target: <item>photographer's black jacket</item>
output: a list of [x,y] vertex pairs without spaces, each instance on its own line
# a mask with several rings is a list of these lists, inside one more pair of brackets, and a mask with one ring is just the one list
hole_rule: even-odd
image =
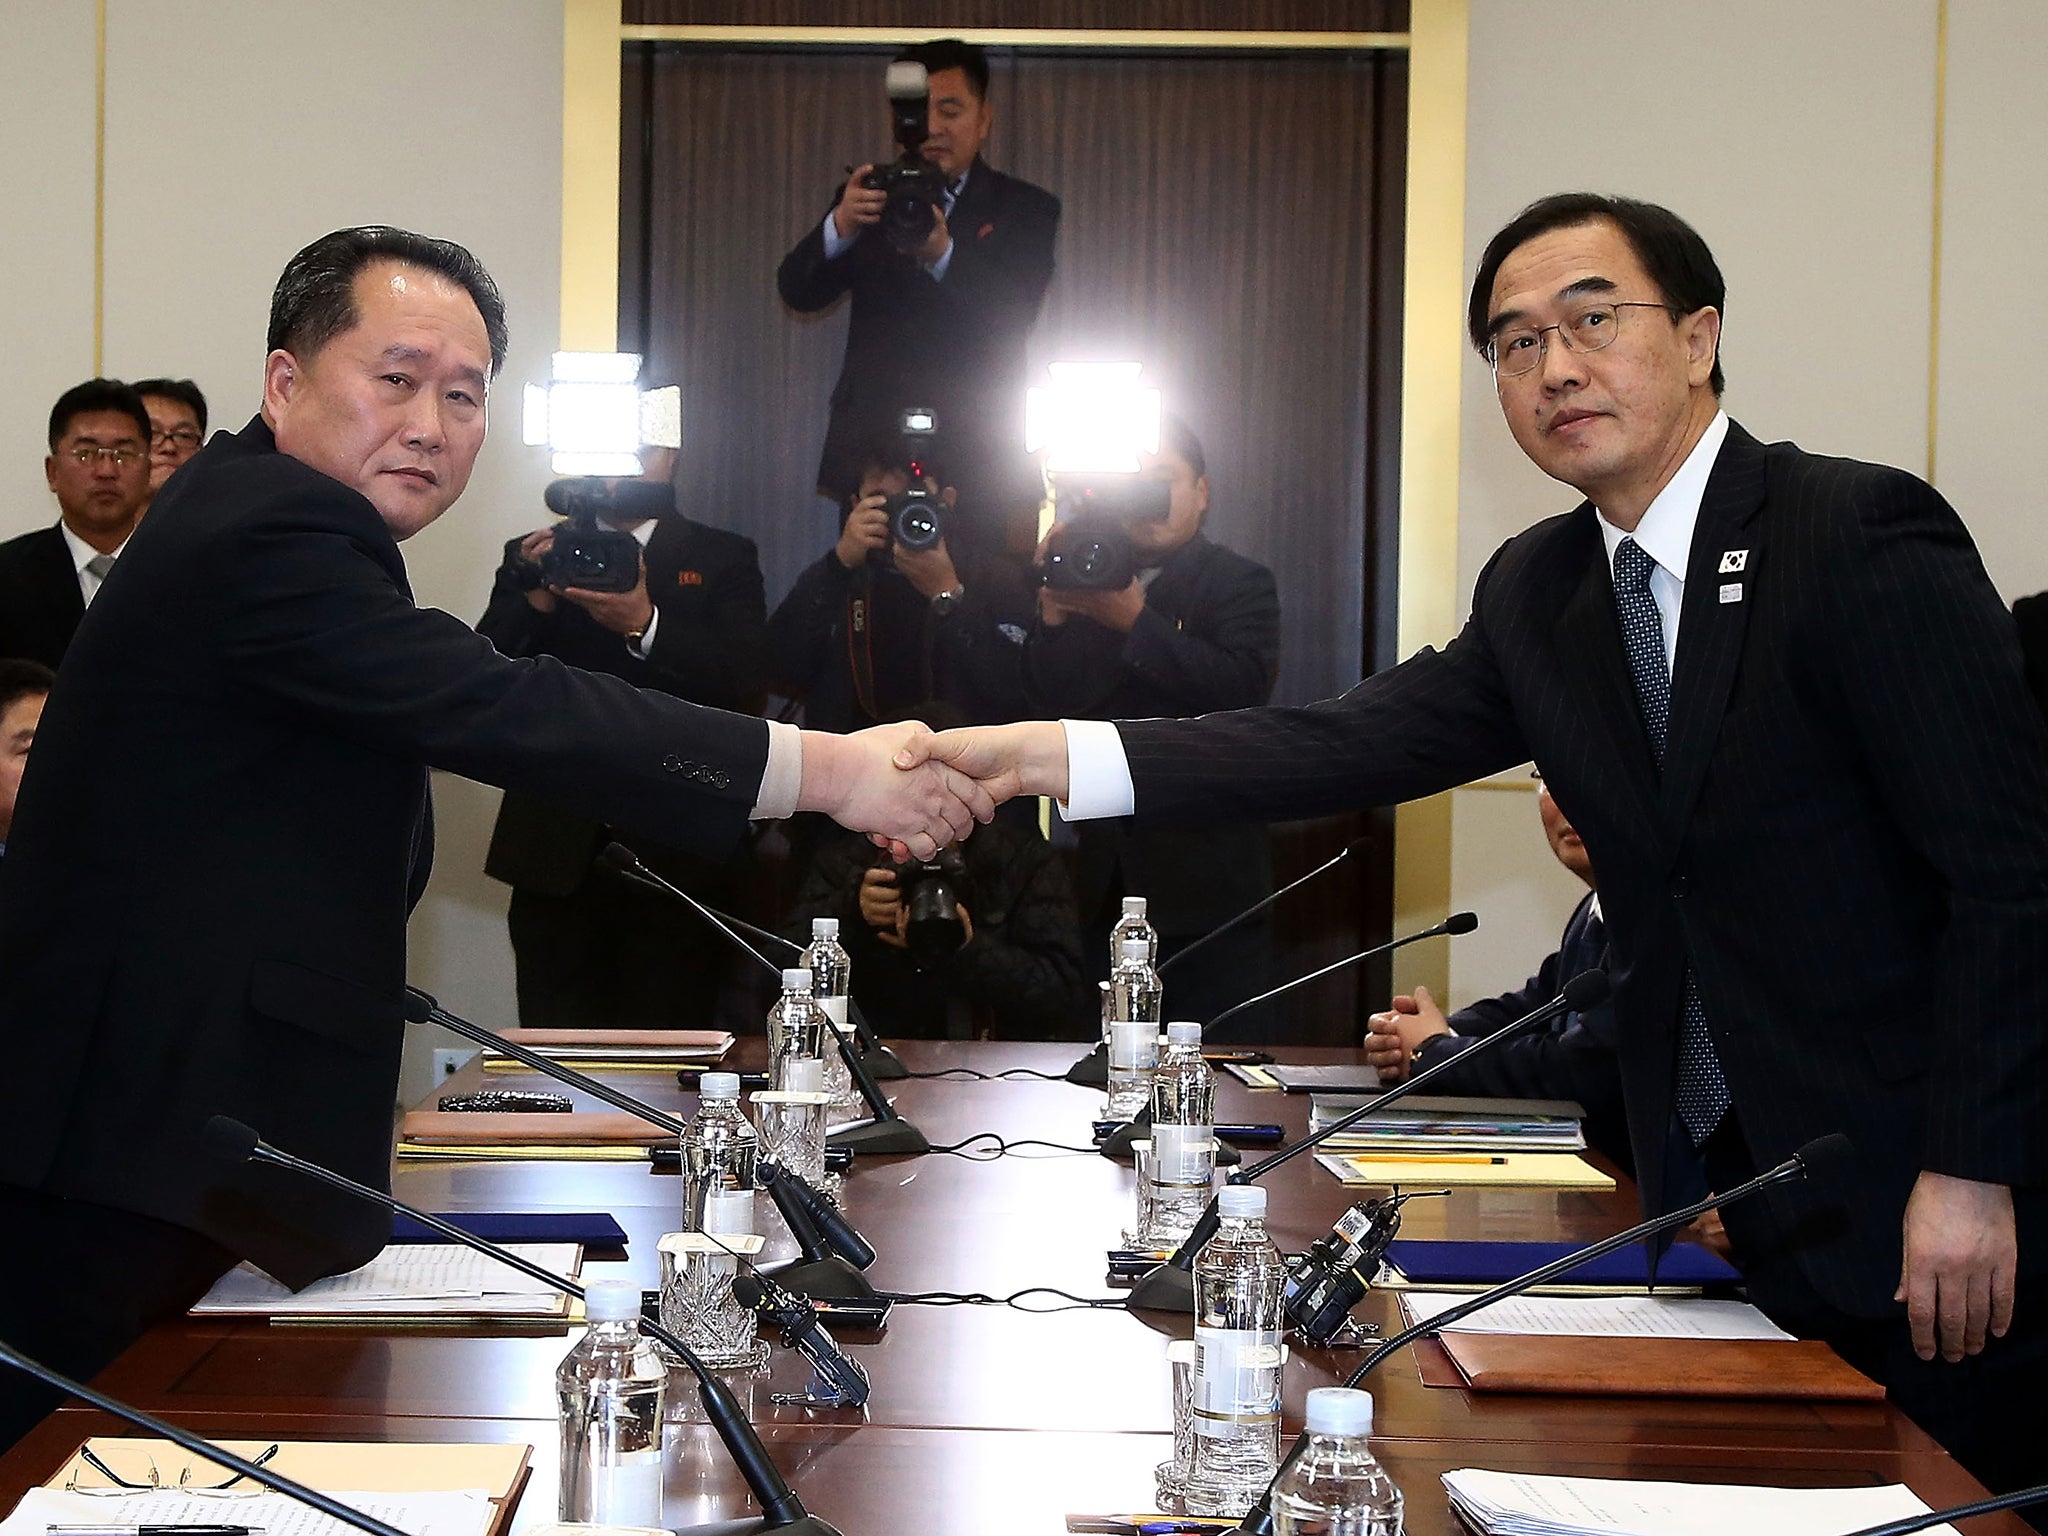
[[[649,593],[660,616],[648,658],[636,656],[625,641],[565,598],[549,614],[528,603],[516,569],[520,538],[509,541],[478,631],[508,657],[547,657],[699,704],[748,714],[759,713],[764,683],[765,595],[754,541],[677,515],[659,518],[645,548]],[[527,795],[505,794],[486,859],[486,874],[516,887],[557,897],[578,888],[610,834],[602,824]],[[694,888],[710,867],[690,858],[644,850],[669,877]]]
[[829,495],[844,496],[859,480],[863,448],[878,434],[894,430],[905,405],[936,407],[951,466],[998,449],[1020,449],[1022,394],[1026,381],[1025,345],[1049,284],[1061,209],[1056,196],[976,159],[947,222],[955,245],[943,281],[936,281],[913,259],[897,252],[871,227],[835,260],[826,259],[821,214],[781,262],[776,281],[783,302],[801,313],[822,310],[850,291],[852,304],[844,362],[831,398],[830,422],[819,466],[819,486]]
[[[1145,607],[1129,634],[1120,634],[1083,617],[1034,628],[1023,651],[1025,687],[1033,712],[1081,720],[1190,716],[1263,704],[1270,698],[1279,662],[1280,609],[1275,580],[1268,568],[1197,535],[1166,556],[1147,591]],[[1147,897],[1149,918],[1163,937],[1188,937],[1206,931],[1272,891],[1270,851],[1264,827],[1246,822],[1162,829],[1124,818],[1078,823],[1077,893],[1083,913],[1093,915],[1121,871],[1122,893]]]

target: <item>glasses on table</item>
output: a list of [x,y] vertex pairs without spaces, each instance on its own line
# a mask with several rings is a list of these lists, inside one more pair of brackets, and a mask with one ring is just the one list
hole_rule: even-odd
[[[90,1446],[80,1448],[79,1457],[85,1467],[75,1468],[64,1484],[65,1491],[97,1496],[117,1496],[163,1491],[165,1484],[153,1456],[144,1451],[145,1468],[140,1475],[144,1480],[135,1480],[118,1472]],[[264,1490],[259,1486],[236,1487],[244,1482],[246,1474],[236,1473],[220,1483],[194,1483],[194,1467],[188,1465],[181,1469],[174,1487],[182,1491],[195,1494],[217,1494],[231,1497],[261,1494]],[[256,1466],[264,1466],[279,1454],[281,1444],[273,1443],[249,1460]],[[107,1481],[102,1484],[87,1479],[86,1467]]]

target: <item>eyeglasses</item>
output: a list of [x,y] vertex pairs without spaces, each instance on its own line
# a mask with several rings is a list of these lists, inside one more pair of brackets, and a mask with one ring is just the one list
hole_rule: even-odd
[[143,459],[145,455],[141,449],[130,447],[110,447],[82,444],[66,451],[67,455],[82,467],[92,467],[100,460],[109,460],[118,467],[126,467]]
[[174,447],[182,451],[190,451],[200,446],[201,438],[197,431],[186,426],[165,430],[153,430],[151,434],[151,448]]
[[[99,1486],[83,1480],[83,1469],[74,1469],[65,1484],[65,1491],[100,1496],[116,1496],[161,1490],[162,1477],[151,1454],[143,1453],[147,1466],[142,1481],[131,1480],[118,1473],[88,1445],[80,1447],[79,1457],[82,1462],[108,1480],[109,1486]],[[236,1489],[234,1485],[243,1481],[247,1474],[237,1473],[222,1482],[213,1484],[193,1484],[193,1467],[189,1465],[180,1470],[177,1487],[191,1494],[226,1494],[230,1496],[259,1493],[261,1488]],[[264,1466],[280,1453],[280,1444],[274,1443],[249,1460],[256,1466]]]
[[1555,331],[1569,351],[1585,354],[1607,348],[1617,337],[1621,310],[1630,307],[1668,308],[1665,304],[1649,301],[1586,304],[1572,311],[1559,323],[1540,327],[1512,326],[1497,333],[1488,344],[1487,357],[1497,375],[1520,376],[1539,367],[1547,351],[1547,333]]

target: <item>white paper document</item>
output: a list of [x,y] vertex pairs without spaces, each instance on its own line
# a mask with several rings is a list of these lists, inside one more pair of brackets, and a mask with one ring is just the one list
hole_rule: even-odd
[[[52,1525],[144,1525],[231,1524],[262,1528],[265,1536],[357,1536],[355,1529],[279,1493],[227,1497],[176,1490],[107,1496],[39,1487],[30,1489],[0,1527],[0,1536],[41,1536]],[[484,1489],[441,1492],[334,1492],[331,1498],[415,1536],[484,1536],[496,1512]]]
[[[1633,1294],[1616,1296],[1569,1297],[1529,1296],[1506,1299],[1446,1327],[1444,1331],[1499,1334],[1758,1340],[1789,1340],[1793,1338],[1747,1302]],[[1413,1290],[1402,1293],[1401,1304],[1411,1323],[1430,1318],[1472,1298],[1456,1292]]]
[[[1461,1468],[1441,1477],[1455,1510],[1487,1536],[1728,1536],[1839,1536],[1930,1510],[1928,1506],[1903,1485],[1838,1488],[1780,1488],[1559,1477]],[[1931,1527],[1936,1536],[1957,1536],[1952,1525]]]
[[[224,1275],[192,1309],[193,1314],[306,1315],[386,1314],[391,1312],[549,1314],[557,1309],[561,1295],[551,1285],[523,1274],[490,1257],[450,1242],[388,1245],[374,1260],[356,1270],[323,1279],[296,1293],[246,1263]],[[581,1253],[577,1244],[504,1244],[508,1250],[558,1274],[574,1275]]]

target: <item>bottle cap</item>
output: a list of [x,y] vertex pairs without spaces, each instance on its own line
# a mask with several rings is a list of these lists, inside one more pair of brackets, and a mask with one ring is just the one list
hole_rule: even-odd
[[1122,915],[1126,917],[1145,918],[1147,913],[1147,899],[1143,897],[1135,897],[1127,896],[1122,899]]
[[599,1280],[587,1283],[584,1299],[586,1316],[592,1323],[636,1319],[641,1315],[642,1293],[638,1285],[622,1280]]
[[1201,1044],[1203,1026],[1199,1022],[1187,1021],[1179,1021],[1166,1024],[1166,1033],[1169,1044],[1177,1045],[1186,1044]]
[[701,1075],[699,1084],[700,1098],[704,1100],[738,1100],[741,1090],[741,1080],[738,1074],[729,1072],[712,1072]]
[[1371,1433],[1374,1417],[1374,1401],[1370,1392],[1339,1387],[1325,1387],[1310,1390],[1307,1394],[1305,1416],[1308,1433],[1338,1436],[1363,1436]]
[[1267,1190],[1255,1185],[1225,1185],[1217,1195],[1219,1216],[1230,1218],[1263,1218],[1267,1208]]
[[806,968],[787,968],[782,971],[782,986],[785,991],[797,990],[808,994],[813,986],[812,970]]
[[840,931],[840,919],[832,917],[822,917],[812,919],[812,934],[814,939],[837,939]]

